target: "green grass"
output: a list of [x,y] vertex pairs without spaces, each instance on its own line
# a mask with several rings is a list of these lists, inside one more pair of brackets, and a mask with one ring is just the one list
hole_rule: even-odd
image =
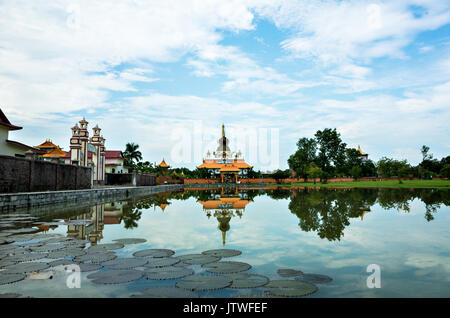
[[304,183],[280,184],[275,184],[284,187],[339,187],[366,188],[450,188],[450,180],[402,180],[402,184],[397,180],[390,180],[386,181],[365,181],[343,182],[314,183],[310,182]]

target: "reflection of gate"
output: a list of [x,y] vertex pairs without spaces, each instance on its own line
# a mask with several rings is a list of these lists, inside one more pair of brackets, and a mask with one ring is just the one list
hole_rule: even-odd
[[236,183],[236,178],[234,174],[224,174],[224,179],[223,177],[224,183]]

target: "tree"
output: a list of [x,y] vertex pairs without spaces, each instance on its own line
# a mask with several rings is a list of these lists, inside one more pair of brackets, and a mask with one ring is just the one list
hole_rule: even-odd
[[350,173],[352,177],[356,180],[361,176],[362,168],[358,166],[353,166],[351,169]]
[[428,146],[424,145],[423,145],[421,149],[421,154],[422,152],[423,160],[421,161],[430,160],[434,157],[433,156],[432,154],[428,154],[428,153],[430,149]]
[[306,179],[308,175],[307,170],[310,164],[316,160],[317,144],[315,138],[300,138],[297,143],[297,151],[289,157],[288,162],[289,168],[295,171],[298,177],[302,177]]
[[450,164],[446,164],[440,171],[440,176],[445,178],[449,178],[450,180]]
[[347,175],[353,176],[352,171],[354,167],[359,167],[360,169],[358,177],[361,175],[362,171],[362,167],[363,163],[359,151],[353,148],[348,148],[346,149],[345,150],[345,163],[343,167],[343,171],[342,171],[345,176],[349,176]]
[[316,162],[319,167],[325,172],[330,175],[333,175],[337,172],[344,170],[345,160],[345,153],[346,143],[342,142],[340,135],[335,129],[326,128],[322,131],[317,131],[315,135],[319,149],[319,150]]
[[143,159],[142,154],[138,149],[139,147],[139,145],[134,143],[128,143],[127,142],[125,152],[124,150],[123,155],[127,164],[133,166],[135,161],[138,162]]
[[281,180],[284,179],[289,178],[291,174],[289,170],[289,169],[283,171],[278,169],[275,173],[272,174],[272,176],[276,181],[277,183],[281,183]]
[[316,178],[320,178],[322,179],[324,172],[320,167],[317,167],[313,162],[309,167],[307,171],[308,176],[314,180],[314,183],[316,183]]

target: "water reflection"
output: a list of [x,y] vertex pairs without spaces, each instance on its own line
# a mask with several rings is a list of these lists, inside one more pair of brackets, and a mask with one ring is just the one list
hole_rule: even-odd
[[[386,210],[396,210],[409,213],[411,204],[415,200],[419,200],[425,204],[424,218],[429,222],[433,220],[436,213],[442,205],[450,206],[450,190],[434,189],[296,189],[275,188],[271,189],[249,189],[228,188],[206,189],[199,188],[162,194],[146,198],[97,205],[84,209],[83,212],[65,220],[67,225],[67,235],[89,241],[95,245],[102,240],[104,227],[108,225],[121,225],[126,229],[132,229],[137,228],[143,213],[150,213],[159,211],[166,214],[170,209],[171,201],[195,199],[199,208],[201,207],[206,217],[216,219],[217,228],[221,234],[222,245],[226,246],[226,237],[231,227],[231,220],[236,217],[244,218],[245,210],[258,196],[267,196],[275,200],[289,200],[288,210],[299,218],[299,227],[306,232],[315,231],[319,237],[331,241],[340,240],[344,235],[344,231],[350,224],[351,219],[359,218],[363,221],[365,215],[371,211],[371,207],[378,205]],[[41,225],[39,226],[55,228],[55,224]],[[44,227],[39,230],[45,231]]]

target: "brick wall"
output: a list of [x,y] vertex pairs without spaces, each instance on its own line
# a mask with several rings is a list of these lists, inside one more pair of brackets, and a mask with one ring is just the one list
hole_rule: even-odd
[[156,185],[156,174],[150,174],[128,173],[107,173],[105,176],[105,185],[130,185],[137,186],[151,186]]
[[91,188],[91,169],[86,167],[81,167],[73,165],[58,164],[50,162],[30,160],[21,158],[17,158],[9,156],[0,156],[0,193],[32,192],[41,191],[73,190],[76,189],[87,189]]

